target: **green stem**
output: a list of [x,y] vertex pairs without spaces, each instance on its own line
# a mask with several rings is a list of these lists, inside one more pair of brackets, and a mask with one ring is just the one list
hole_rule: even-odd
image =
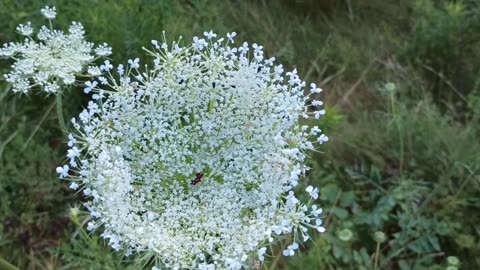
[[281,255],[277,255],[271,264],[269,268],[269,270],[274,270],[276,267],[281,257]]
[[374,270],[377,270],[378,268],[378,262],[380,250],[380,242],[377,242],[375,257],[374,266]]
[[399,165],[400,175],[403,175],[404,157],[404,144],[401,123],[396,114],[395,103],[395,93],[392,92],[391,97],[391,106],[392,114],[394,118],[395,124],[397,128],[399,138],[400,148],[400,156]]
[[56,96],[56,106],[57,114],[59,122],[60,128],[61,128],[63,132],[67,132],[67,127],[66,127],[64,118],[63,113],[63,106],[62,97],[62,93],[58,93]]
[[[92,241],[92,239],[88,234],[83,227],[83,226],[78,218],[78,216],[71,216],[70,220],[72,221],[74,225],[76,225],[78,230],[84,239],[88,239],[88,240]],[[96,242],[95,245],[97,245]]]
[[36,126],[33,131],[30,135],[27,140],[23,146],[22,151],[25,150],[29,143],[32,139],[36,133],[37,133],[41,126],[48,116],[52,110],[56,102],[53,102],[47,110],[40,121]]
[[208,110],[209,113],[212,113],[215,105],[215,100],[210,100]]
[[0,269],[9,270],[18,270],[20,269],[16,267],[8,262],[2,258],[0,256]]

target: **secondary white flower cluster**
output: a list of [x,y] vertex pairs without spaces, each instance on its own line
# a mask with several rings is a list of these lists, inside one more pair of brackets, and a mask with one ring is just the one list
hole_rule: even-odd
[[[103,224],[104,230],[102,235],[114,249],[129,252],[154,251],[160,263],[154,269],[250,269],[256,262],[264,260],[268,247],[272,242],[286,238],[293,240],[283,253],[286,257],[294,254],[300,243],[309,239],[309,227],[324,232],[320,215],[322,210],[312,203],[318,196],[318,189],[310,186],[305,191],[311,196],[308,202],[302,203],[296,197],[293,189],[308,168],[304,164],[307,150],[313,150],[316,143],[322,143],[328,140],[318,127],[300,126],[299,118],[319,117],[326,112],[317,108],[323,104],[315,99],[309,104],[313,96],[304,94],[306,86],[294,70],[285,74],[282,65],[274,65],[274,58],[265,59],[260,45],[243,43],[240,47],[232,47],[234,32],[219,40],[213,32],[204,32],[205,38],[195,37],[191,46],[183,47],[176,42],[169,46],[164,42],[152,41],[154,49],[146,51],[153,57],[153,65],[141,67],[140,59],[129,60],[128,64],[115,67],[107,61],[98,69],[106,74],[86,83],[85,92],[95,91],[97,101],[91,101],[78,120],[71,119],[77,132],[69,136],[68,165],[56,168],[61,177],[70,180],[72,189],[81,188],[84,195],[91,199],[85,204],[95,219],[87,225],[92,231]],[[312,83],[309,90],[314,94],[322,91]],[[104,91],[109,91],[108,98],[102,99]]]
[[[0,58],[12,58],[15,60],[10,73],[4,75],[5,79],[12,84],[12,91],[17,92],[29,93],[33,87],[38,87],[48,93],[55,93],[61,90],[61,87],[65,85],[71,85],[75,83],[75,77],[85,71],[86,67],[98,57],[102,57],[111,54],[111,49],[105,44],[93,50],[94,44],[86,41],[84,37],[85,32],[83,26],[79,23],[73,22],[69,28],[67,33],[43,25],[35,36],[30,21],[25,25],[20,24],[17,28],[17,31],[26,38],[20,43],[11,42],[3,45],[0,49]],[[50,20],[55,18],[56,14],[55,7],[51,8],[47,6],[41,11],[45,18]]]

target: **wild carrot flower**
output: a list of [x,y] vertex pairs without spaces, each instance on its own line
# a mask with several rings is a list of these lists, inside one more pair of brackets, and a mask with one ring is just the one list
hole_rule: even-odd
[[[205,38],[195,37],[190,46],[184,47],[175,41],[170,45],[152,40],[153,49],[146,50],[153,59],[153,64],[147,66],[137,58],[115,68],[108,61],[99,68],[108,74],[86,84],[88,90],[97,93],[109,92],[107,98],[91,102],[78,119],[72,119],[76,132],[70,136],[68,156],[70,167],[58,167],[57,172],[77,185],[90,200],[85,205],[95,219],[88,227],[94,230],[103,224],[103,236],[114,249],[129,252],[155,251],[159,264],[155,267],[174,269],[232,269],[251,268],[256,260],[264,261],[269,243],[293,236],[293,241],[283,253],[287,256],[295,255],[300,242],[308,239],[309,227],[324,232],[319,215],[322,210],[315,205],[309,207],[318,196],[318,188],[307,187],[311,199],[304,203],[295,197],[294,188],[308,168],[304,164],[307,150],[314,150],[316,141],[324,142],[326,137],[318,127],[311,128],[299,124],[299,119],[323,115],[313,106],[306,106],[311,97],[303,95],[307,84],[300,79],[295,70],[284,74],[282,66],[275,66],[273,58],[265,59],[261,46],[244,43],[238,47],[231,47],[235,33],[217,39],[213,32],[205,32]],[[316,93],[320,90],[314,86],[311,92]]]
[[[86,41],[84,36],[85,32],[83,26],[77,22],[72,22],[67,32],[51,28],[53,27],[42,26],[34,36],[34,30],[29,21],[25,26],[21,24],[17,27],[17,31],[26,38],[20,43],[12,42],[3,45],[0,49],[0,58],[11,58],[15,61],[10,72],[4,75],[6,81],[12,84],[12,90],[16,92],[29,93],[33,87],[37,87],[48,93],[55,93],[61,90],[63,86],[75,84],[76,76],[83,73],[88,65],[98,57],[102,57],[111,54],[111,49],[104,43],[93,51],[94,44]],[[55,6],[51,8],[47,6],[40,11],[47,19],[51,20],[56,17],[56,11]]]

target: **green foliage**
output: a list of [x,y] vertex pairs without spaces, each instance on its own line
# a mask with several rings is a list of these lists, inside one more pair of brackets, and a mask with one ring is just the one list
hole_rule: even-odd
[[478,78],[478,65],[472,64],[480,62],[480,53],[478,49],[480,44],[480,34],[478,30],[480,23],[480,6],[478,1],[446,1],[416,0],[411,3],[412,15],[410,21],[410,34],[413,38],[405,40],[405,56],[408,60],[416,63],[428,76],[432,83],[435,93],[435,97],[439,97],[438,101],[445,99],[464,102],[462,95],[469,94]]
[[[63,262],[62,269],[104,269],[108,270],[121,269],[137,269],[128,263],[129,261],[123,259],[121,254],[113,251],[100,239],[98,235],[89,235],[83,227],[77,227],[77,230],[72,233],[72,237],[69,237],[67,241],[63,242],[59,248],[55,251],[55,255],[62,258]],[[81,224],[77,215],[71,215],[71,219],[77,226]],[[72,212],[77,211],[75,207]]]
[[[150,39],[160,39],[164,29],[169,39],[182,34],[187,39],[211,29],[220,34],[236,30],[240,39],[263,44],[267,55],[273,55],[288,68],[297,67],[302,78],[326,89],[321,98],[327,105],[327,116],[320,121],[307,122],[324,129],[332,140],[309,160],[312,170],[303,184],[320,186],[326,233],[312,236],[314,241],[303,247],[301,253],[289,259],[281,257],[281,248],[273,248],[279,255],[270,259],[267,269],[455,269],[480,269],[480,232],[478,228],[480,204],[480,143],[477,138],[480,131],[480,6],[477,1],[418,0],[320,1],[223,1],[203,0],[195,1],[111,0],[65,1],[0,0],[0,43],[20,39],[13,32],[17,24],[29,21],[37,25],[44,23],[38,10],[46,4],[55,5],[60,13],[56,25],[64,26],[73,19],[85,25],[89,40],[109,43],[114,49],[114,62],[141,55],[141,46],[150,46]],[[67,217],[68,206],[74,196],[54,174],[54,169],[64,158],[65,139],[59,130],[55,113],[48,111],[55,98],[35,96],[14,97],[6,92],[8,86],[0,80],[0,257],[24,269],[140,269],[152,265],[150,254],[135,254],[134,258],[142,258],[140,266],[114,252],[99,239],[100,232],[88,235]],[[80,87],[65,94],[64,105],[67,120],[79,112],[85,100]],[[1,73],[12,63],[0,61]]]
[[[63,216],[65,205],[69,200],[69,193],[62,183],[58,181],[54,173],[54,169],[58,161],[58,150],[60,143],[57,138],[59,134],[57,129],[37,128],[43,118],[42,114],[46,114],[46,118],[43,122],[44,127],[56,122],[49,117],[48,108],[52,101],[48,99],[41,102],[48,105],[41,108],[36,107],[32,100],[25,100],[21,97],[17,98],[9,97],[7,93],[2,93],[0,101],[0,208],[0,254],[8,261],[27,269],[36,263],[33,257],[48,255],[48,249],[56,246],[56,243],[65,237],[65,227],[69,225],[69,220]],[[24,260],[30,256],[32,256],[29,260]]]
[[[480,239],[480,232],[476,229],[480,219],[477,214],[480,208],[480,183],[476,176],[480,171],[479,158],[480,144],[473,141],[480,130],[475,122],[457,123],[447,116],[441,114],[428,98],[409,105],[403,100],[391,100],[393,109],[388,112],[372,114],[359,118],[356,123],[341,123],[343,138],[330,144],[325,162],[317,163],[309,180],[320,185],[323,208],[328,210],[326,214],[328,233],[317,237],[317,247],[312,247],[319,263],[317,269],[372,269],[373,258],[376,254],[375,232],[382,231],[387,241],[380,241],[379,266],[383,269],[432,269],[446,265],[446,255],[461,256],[462,265],[471,270],[479,263],[472,254],[479,252],[477,243]],[[304,258],[297,257],[290,264],[294,270]],[[349,155],[350,164],[336,162],[331,160],[344,160],[343,155]],[[394,96],[386,96],[387,101]],[[316,249],[324,249],[320,254]]]
[[412,9],[413,9],[412,31],[414,35],[410,50],[411,55],[415,56],[423,63],[430,66],[438,71],[445,71],[457,67],[451,64],[457,62],[465,49],[470,49],[471,44],[464,44],[471,38],[466,35],[468,30],[473,22],[467,20],[466,8],[462,1],[454,2],[445,2],[439,5],[430,0],[413,1]]

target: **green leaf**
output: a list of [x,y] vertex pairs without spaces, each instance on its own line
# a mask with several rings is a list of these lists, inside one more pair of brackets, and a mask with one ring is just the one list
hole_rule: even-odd
[[338,246],[337,245],[333,246],[333,254],[335,258],[341,258],[343,253],[342,249]]
[[333,184],[329,184],[320,189],[321,196],[319,197],[323,198],[329,202],[333,204],[336,200],[337,196],[337,194],[339,191],[339,189],[337,185]]
[[455,242],[461,247],[466,248],[470,248],[474,246],[475,244],[475,237],[471,235],[465,234],[460,234],[455,238]]
[[437,237],[432,235],[433,236],[431,236],[427,238],[430,244],[436,252],[437,251],[441,251],[441,249],[438,238]]
[[411,270],[411,268],[409,264],[404,260],[400,260],[398,263],[398,264],[400,268],[400,270]]
[[334,215],[341,219],[345,219],[347,218],[349,214],[348,211],[342,208],[338,207],[333,207],[331,211]]
[[340,206],[345,207],[351,206],[354,203],[355,199],[355,195],[353,191],[349,191],[347,192],[343,192],[340,197]]

